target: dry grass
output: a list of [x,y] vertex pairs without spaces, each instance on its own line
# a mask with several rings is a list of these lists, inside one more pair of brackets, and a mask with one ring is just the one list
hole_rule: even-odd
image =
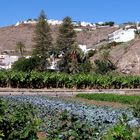
[[[21,25],[17,27],[13,26],[6,27],[0,28],[0,50],[8,50],[6,49],[14,50],[15,48],[16,42],[21,41],[23,41],[24,42],[27,49],[31,49],[33,44],[32,40],[33,38],[34,33],[35,25]],[[77,42],[80,44],[84,44],[90,47],[93,47],[93,44],[95,44],[99,41],[103,39],[107,39],[108,38],[108,34],[113,32],[117,28],[108,27],[104,27],[106,28],[101,28],[94,30],[90,31],[86,29],[85,28],[83,32],[78,32],[77,35]],[[55,41],[56,39],[56,38],[58,34],[58,27],[60,26],[51,26],[52,34]]]

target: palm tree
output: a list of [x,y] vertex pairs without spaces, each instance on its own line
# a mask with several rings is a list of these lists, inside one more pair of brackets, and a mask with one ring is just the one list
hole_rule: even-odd
[[20,40],[18,43],[17,41],[16,47],[16,51],[20,53],[20,54],[22,58],[25,51],[25,47],[24,42],[23,44]]
[[102,74],[106,74],[108,72],[112,70],[115,70],[116,68],[115,64],[113,63],[112,58],[109,52],[110,51],[105,51],[100,55],[100,59],[95,60],[94,62],[96,66],[96,71]]

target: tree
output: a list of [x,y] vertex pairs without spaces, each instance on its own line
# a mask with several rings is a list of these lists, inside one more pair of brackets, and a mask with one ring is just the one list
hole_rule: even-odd
[[105,22],[105,25],[114,26],[115,22],[111,21],[107,22]]
[[116,69],[116,67],[114,63],[112,62],[111,57],[109,51],[105,51],[101,54],[100,59],[95,60],[94,62],[96,67],[96,71],[97,73],[106,74],[106,73]]
[[64,54],[62,59],[60,60],[58,64],[60,71],[63,71],[71,73],[75,73],[79,72],[80,68],[79,70],[79,64],[81,60],[82,52],[79,47],[75,44],[76,45],[71,46],[68,51],[64,53],[66,54]]
[[46,69],[48,62],[47,64],[47,60],[50,56],[50,52],[52,47],[53,46],[52,41],[51,31],[45,15],[44,11],[41,11],[41,13],[39,17],[38,22],[36,26],[35,33],[35,35],[33,39],[34,43],[33,50],[33,56],[38,57],[40,57],[42,62],[41,63],[41,69]]
[[28,59],[26,58],[21,58],[17,60],[19,61],[17,61],[12,65],[12,69],[16,71],[29,72],[33,71],[34,70],[40,70],[40,65],[41,61],[39,57],[33,57],[29,58]]
[[24,51],[25,53],[25,47],[24,43],[20,41],[21,42],[17,42],[16,47],[16,51],[19,52],[21,57],[23,57]]
[[70,17],[67,17],[63,19],[63,22],[60,28],[59,29],[59,34],[57,39],[56,46],[58,49],[59,53],[63,53],[63,54],[67,53],[68,50],[75,44],[76,40],[76,32],[74,31],[74,27],[72,23],[72,21]]
[[[90,58],[86,57],[86,56],[78,46],[78,45],[76,41],[76,32],[74,31],[74,27],[72,23],[72,21],[70,17],[66,17],[65,19],[64,17],[63,23],[60,27],[59,31],[59,35],[57,39],[56,45],[57,51],[58,49],[58,54],[62,54],[62,59],[59,61],[58,66],[58,67],[60,71],[64,71],[70,73],[85,72],[89,71],[89,67],[91,68],[91,62],[90,64],[87,60]],[[88,62],[87,64],[88,66],[88,70],[85,68],[82,67],[86,65],[86,62]]]

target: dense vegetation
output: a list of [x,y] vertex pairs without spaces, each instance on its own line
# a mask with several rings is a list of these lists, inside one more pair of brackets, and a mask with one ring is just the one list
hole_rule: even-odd
[[38,57],[32,57],[27,59],[23,57],[21,58],[19,58],[18,61],[17,61],[12,65],[12,69],[17,71],[21,71],[28,72],[35,70],[39,70],[40,68],[41,59]]
[[[136,120],[134,117],[140,118],[140,108],[139,103],[134,106],[133,111],[131,109],[113,109],[110,107],[100,107],[88,105],[83,104],[82,102],[66,101],[60,98],[54,98],[39,96],[20,96],[7,96],[3,97],[9,104],[5,109],[5,102],[2,101],[0,108],[2,118],[2,122],[0,126],[3,125],[3,120],[7,122],[4,123],[5,127],[0,127],[0,130],[13,130],[14,131],[8,131],[8,135],[5,139],[3,131],[0,131],[1,136],[3,140],[10,140],[14,139],[21,140],[27,139],[31,140],[36,139],[36,134],[38,126],[42,126],[40,128],[46,135],[46,139],[51,140],[66,140],[70,139],[77,140],[75,139],[84,140],[137,140],[140,138],[140,134],[138,124],[138,122],[136,127],[134,120]],[[36,121],[35,116],[42,120],[41,125]],[[38,112],[34,112],[33,109],[33,106],[38,110]],[[23,128],[19,129],[20,125]],[[30,103],[33,105],[32,107],[29,104]],[[129,122],[134,119],[132,123]],[[10,132],[10,138],[8,136]],[[3,117],[4,112],[6,112]],[[132,112],[134,113],[132,117]],[[133,124],[133,127],[130,125]],[[118,119],[119,116],[119,121]],[[117,120],[117,125],[116,123]],[[44,138],[45,140],[45,135]],[[14,125],[14,129],[13,128]]]
[[[124,113],[120,119],[119,117],[119,123],[117,124],[111,129],[103,136],[102,140],[139,140],[140,138],[140,128],[139,126],[135,127],[132,127],[128,124],[129,120],[127,115],[125,114]],[[138,105],[137,107],[139,108]]]
[[[46,16],[43,10],[41,13],[38,19],[38,23],[36,25],[35,32],[33,38],[34,45],[32,47],[32,52],[31,59],[27,60],[27,62],[25,58],[21,60],[20,58],[13,66],[13,69],[19,71],[17,70],[21,70],[25,72],[30,71],[34,69],[41,71],[45,71],[45,70],[49,69],[52,63],[55,62],[55,70],[58,70],[62,72],[72,73],[89,72],[92,70],[92,64],[90,61],[90,57],[94,56],[94,52],[90,51],[86,53],[83,52],[79,47],[77,42],[76,41],[76,33],[74,29],[74,26],[70,17],[65,17],[62,24],[59,28],[57,37],[56,42],[53,40],[52,36],[52,32],[47,20]],[[16,47],[22,58],[23,56],[24,48],[25,48],[24,44],[21,42],[17,42],[17,46]],[[32,58],[37,60],[36,61],[37,63],[39,59],[39,63],[37,65],[33,64],[32,64],[31,68],[29,65],[31,65],[30,61]]]
[[104,93],[98,94],[94,93],[96,94],[78,94],[77,97],[84,98],[90,100],[105,101],[113,102],[117,102],[126,104],[130,104],[132,105],[136,103],[136,102],[140,102],[140,96],[133,95],[127,96],[129,95],[118,95],[111,93],[113,94],[108,94]]
[[53,48],[57,50],[57,54],[60,55],[62,55],[61,59],[58,63],[57,65],[59,70],[63,72],[73,73],[77,73],[83,71],[81,72],[86,72],[91,70],[92,66],[91,61],[90,63],[89,58],[91,54],[91,52],[89,56],[87,52],[86,55],[78,46],[77,42],[76,41],[76,33],[74,29],[74,24],[73,26],[72,19],[69,17],[65,17],[67,18],[64,18],[62,25],[61,25],[59,30],[59,34],[57,38],[56,44],[56,48]]
[[49,64],[50,63],[46,60],[51,57],[49,56],[51,55],[50,53],[52,49],[52,39],[50,27],[46,19],[46,15],[45,15],[44,11],[41,11],[40,15],[38,19],[38,23],[36,24],[35,33],[33,39],[34,43],[33,50],[33,54],[32,54],[35,58],[39,57],[40,59],[40,67],[38,67],[42,70],[46,69],[46,68]]
[[115,22],[111,21],[107,22],[105,22],[101,24],[96,23],[96,25],[101,26],[114,26]]
[[116,75],[112,74],[104,75],[88,73],[82,74],[84,73],[78,74],[73,74],[54,72],[42,72],[32,71],[27,73],[27,72],[1,70],[0,73],[0,87],[4,87],[21,88],[68,88],[87,89],[107,89],[114,88],[112,89],[129,88],[140,88],[140,77],[138,76],[134,76],[128,75],[130,76]]
[[[64,18],[63,23],[60,27],[56,43],[52,41],[51,31],[46,19],[45,13],[42,11],[36,26],[34,38],[33,54],[31,58],[25,59],[23,55],[25,45],[21,42],[17,43],[17,48],[22,58],[17,61],[13,66],[12,70],[0,70],[0,87],[23,88],[64,88],[87,89],[106,89],[113,88],[117,89],[124,88],[140,88],[140,76],[127,76],[111,74],[106,74],[109,72],[116,69],[109,56],[109,52],[105,52],[100,59],[95,60],[95,73],[90,73],[93,69],[92,65],[89,59],[94,54],[93,52],[83,53],[78,47],[76,41],[76,34],[73,27],[71,18],[68,17]],[[30,140],[37,139],[37,132],[39,129],[39,121],[36,116],[40,117],[45,124],[41,126],[42,130],[46,133],[48,139],[53,140],[68,140],[66,139],[73,140],[79,139],[84,140],[90,139],[89,140],[99,139],[99,135],[101,136],[101,129],[105,129],[108,130],[106,126],[110,126],[116,123],[117,117],[124,111],[119,110],[118,112],[110,109],[93,107],[82,105],[79,103],[66,103],[59,100],[58,102],[53,100],[35,97],[22,96],[18,97],[13,97],[11,96],[6,98],[14,101],[8,104],[0,99],[0,138],[3,140]],[[139,139],[139,131],[132,130],[128,123],[127,117],[125,117],[123,122],[122,121],[110,130],[103,139],[119,140]],[[124,96],[104,94],[95,94],[93,95],[81,94],[76,96],[89,99],[118,102],[132,104],[140,100],[140,96]],[[60,59],[57,66],[59,70],[58,72],[50,72],[46,69],[50,66],[51,59]],[[137,104],[134,108],[134,117],[140,118],[140,108]],[[103,25],[108,25],[113,26],[115,22],[107,22]],[[34,112],[34,106],[40,110],[39,114]],[[35,105],[33,106],[27,103],[30,102]],[[133,136],[134,131],[137,135]],[[64,111],[65,108],[68,111]],[[20,103],[20,101],[25,103]]]
[[39,121],[35,116],[36,112],[34,107],[32,105],[28,104],[9,104],[5,101],[1,99],[0,100],[0,140],[28,140],[34,140],[38,139],[37,137],[37,133],[39,129]]
[[84,140],[88,139],[89,140],[93,140],[97,139],[97,137],[96,133],[98,132],[96,128],[95,130],[92,125],[91,127],[88,123],[89,122],[83,121],[81,122],[78,116],[74,115],[75,114],[70,114],[69,112],[65,110],[65,111],[61,113],[57,116],[58,118],[54,120],[51,124],[51,127],[54,129],[51,129],[47,132],[49,133],[48,140],[52,140],[56,139],[61,140],[67,140],[71,139],[76,140],[74,139]]
[[[97,132],[93,127],[88,124],[88,122],[83,120],[81,124],[81,122],[78,115],[75,115],[67,111],[50,110],[46,108],[45,109],[44,111],[40,111],[45,107],[39,109],[39,106],[32,105],[26,102],[15,100],[9,97],[3,97],[0,101],[0,140],[35,140],[39,139],[38,136],[38,132],[41,131],[45,133],[44,139],[50,140],[54,140],[56,139],[58,140],[75,139],[77,138],[82,140],[89,139],[94,139],[96,136],[96,132]],[[22,96],[19,98],[22,99]]]
[[132,106],[133,112],[133,116],[136,117],[138,120],[137,124],[134,120],[130,125],[129,121],[130,121],[127,115],[124,112],[122,115],[119,119],[119,122],[109,130],[107,132],[101,139],[102,140],[139,140],[140,138],[140,125],[139,127],[140,121],[140,96],[135,96],[121,95],[107,94],[103,93],[105,94],[80,94],[76,96],[82,98],[83,98],[91,100],[103,101],[118,102],[126,104],[131,104]]

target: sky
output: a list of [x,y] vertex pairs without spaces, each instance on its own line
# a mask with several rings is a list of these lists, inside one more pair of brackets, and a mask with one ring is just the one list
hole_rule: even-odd
[[55,19],[62,20],[64,17],[69,16],[71,17],[73,21],[85,21],[94,23],[104,21],[113,21],[120,24],[126,22],[130,21],[135,22],[140,21],[140,0],[0,0],[0,26],[6,26],[15,24],[18,21],[27,20],[25,19],[33,18],[33,19],[38,17],[42,9],[44,10],[46,14],[48,19]]

